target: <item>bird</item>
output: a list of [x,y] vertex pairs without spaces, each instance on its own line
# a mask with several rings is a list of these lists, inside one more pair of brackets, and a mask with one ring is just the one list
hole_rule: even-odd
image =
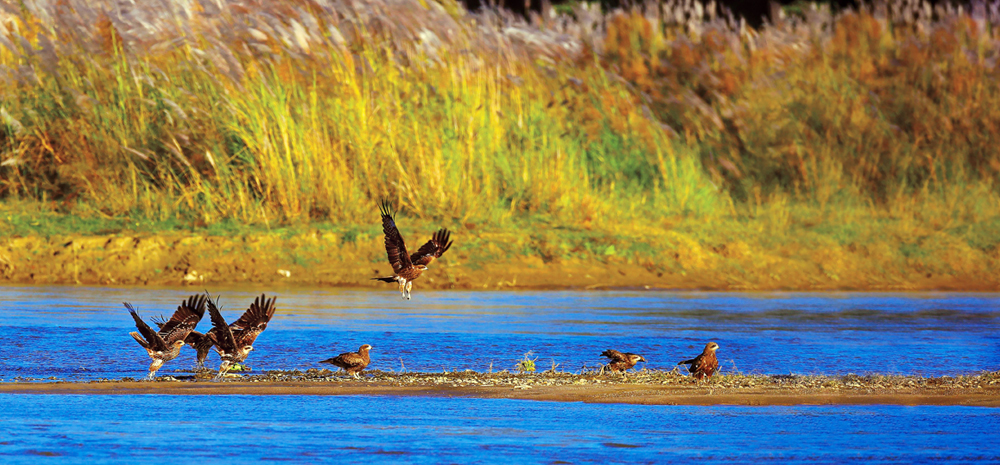
[[146,379],[154,380],[156,371],[166,362],[172,360],[178,356],[181,348],[185,343],[185,339],[196,326],[204,314],[207,298],[202,295],[193,295],[181,304],[169,320],[163,322],[158,331],[154,331],[149,325],[140,318],[135,308],[129,302],[122,302],[133,318],[138,332],[128,333],[146,350],[152,361],[149,367],[149,373]]
[[403,299],[409,300],[412,283],[427,269],[427,265],[447,251],[452,244],[449,230],[442,228],[433,234],[432,239],[419,248],[417,252],[408,256],[404,241],[396,226],[391,204],[387,199],[383,199],[380,205],[380,210],[385,238],[385,246],[389,262],[392,266],[394,275],[386,277],[378,277],[372,279],[387,282],[397,282]]
[[716,342],[709,342],[706,346],[702,353],[693,359],[683,361],[678,363],[678,365],[690,365],[688,369],[692,376],[700,380],[707,376],[710,378],[718,369],[719,365],[715,353],[719,346]]
[[607,349],[600,355],[610,359],[610,362],[606,366],[612,373],[623,372],[623,373],[629,369],[634,367],[639,361],[646,362],[643,356],[631,353],[623,353],[617,350],[611,349]]
[[228,325],[221,314],[217,303],[209,299],[207,305],[213,327],[205,336],[217,350],[221,360],[220,369],[215,379],[221,378],[233,363],[240,363],[246,360],[250,352],[254,349],[253,344],[258,336],[265,330],[275,311],[275,297],[268,299],[265,294],[258,296],[238,320]]
[[[184,338],[184,343],[196,350],[196,370],[201,370],[205,368],[204,363],[213,345],[212,340],[203,333],[193,330]],[[158,318],[154,317],[150,320],[161,329],[166,322],[166,320],[162,315]]]
[[365,344],[359,347],[358,352],[347,352],[326,360],[319,362],[324,363],[332,364],[344,370],[355,378],[359,378],[359,373],[369,365],[370,361],[369,351],[373,348],[370,344]]

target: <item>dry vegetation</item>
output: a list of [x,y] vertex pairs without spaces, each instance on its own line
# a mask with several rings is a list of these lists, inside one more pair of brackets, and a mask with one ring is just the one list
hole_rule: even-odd
[[508,238],[475,246],[506,260],[511,255],[539,255],[546,263],[563,258],[622,260],[661,276],[709,270],[744,287],[765,287],[790,275],[815,275],[834,286],[852,272],[898,284],[914,277],[949,275],[962,282],[998,283],[1000,227],[1000,140],[1000,4],[980,3],[970,11],[935,9],[918,2],[892,2],[841,14],[810,7],[756,31],[683,2],[650,3],[606,14],[582,4],[563,14],[549,12],[526,21],[495,12],[468,14],[449,0],[151,1],[109,3],[92,0],[0,2],[0,195],[6,220],[0,232],[24,235],[54,214],[108,221],[116,232],[177,221],[195,228],[227,223],[263,225],[373,224],[373,199],[388,194],[410,215],[465,231],[542,230],[541,236],[507,251]]
[[[595,371],[577,374],[558,371],[546,371],[534,373],[513,373],[506,371],[486,373],[471,370],[435,373],[399,373],[374,370],[367,372],[364,381],[391,385],[466,386],[509,386],[527,388],[534,386],[585,384],[633,384],[728,388],[763,388],[861,390],[884,389],[916,389],[937,388],[970,389],[992,387],[1000,387],[1000,372],[985,372],[968,376],[926,378],[917,376],[863,375],[826,376],[822,375],[771,375],[725,374],[701,381],[674,371],[667,371],[643,369],[626,375],[612,374],[599,375]],[[283,381],[313,381],[338,382],[351,381],[346,375],[325,369],[312,369],[305,371],[269,371],[264,374],[241,377],[243,381],[254,382]]]

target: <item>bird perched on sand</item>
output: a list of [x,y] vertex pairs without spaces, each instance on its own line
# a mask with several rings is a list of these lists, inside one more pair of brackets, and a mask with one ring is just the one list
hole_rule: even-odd
[[145,322],[140,318],[135,308],[128,302],[123,303],[133,317],[138,332],[128,333],[145,349],[152,360],[147,378],[150,380],[154,379],[156,371],[166,362],[172,360],[178,356],[181,348],[185,343],[185,339],[196,326],[204,314],[207,298],[201,294],[190,297],[180,305],[170,319],[166,321],[159,327],[159,331],[155,331]]
[[419,248],[417,252],[408,256],[404,241],[395,224],[391,203],[385,198],[380,205],[380,210],[385,238],[385,247],[387,252],[388,260],[392,266],[394,274],[392,276],[375,278],[373,279],[385,282],[397,282],[403,298],[410,299],[410,291],[414,280],[418,278],[432,261],[440,256],[451,247],[450,231],[443,228],[434,233],[432,239]]
[[359,373],[369,365],[370,361],[369,351],[373,348],[370,344],[365,344],[359,347],[358,352],[351,352],[343,353],[335,357],[321,361],[320,363],[325,363],[332,364],[342,369],[356,378],[359,378]]
[[692,376],[699,380],[705,377],[711,377],[718,369],[719,364],[715,353],[719,346],[716,342],[709,342],[706,346],[702,353],[693,359],[683,361],[678,363],[678,365],[690,365],[688,369]]
[[605,367],[613,373],[624,372],[631,368],[633,368],[639,361],[646,362],[643,356],[631,353],[625,353],[612,349],[608,349],[601,353],[601,356],[607,357],[611,361]]
[[215,379],[221,378],[233,363],[240,363],[246,360],[256,339],[266,328],[275,311],[275,297],[268,299],[262,293],[250,306],[237,321],[227,325],[215,302],[208,300],[207,305],[213,327],[205,336],[215,347],[221,359],[220,369]]

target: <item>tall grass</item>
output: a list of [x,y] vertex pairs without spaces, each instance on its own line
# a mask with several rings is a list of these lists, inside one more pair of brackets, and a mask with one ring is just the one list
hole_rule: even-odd
[[136,7],[85,0],[3,4],[0,22],[0,197],[49,201],[54,208],[117,217],[258,223],[347,222],[370,216],[374,199],[388,194],[413,215],[502,224],[514,218],[538,218],[588,225],[676,216],[768,218],[768,228],[789,224],[789,215],[834,217],[850,209],[864,216],[920,218],[946,227],[994,218],[998,204],[1000,104],[997,6],[991,3],[974,11],[930,10],[917,3],[893,3],[838,15],[814,7],[757,31],[698,7],[650,3],[606,14],[583,4],[566,16],[548,12],[527,22],[496,11],[470,15],[454,4],[420,0],[253,2],[147,0]]

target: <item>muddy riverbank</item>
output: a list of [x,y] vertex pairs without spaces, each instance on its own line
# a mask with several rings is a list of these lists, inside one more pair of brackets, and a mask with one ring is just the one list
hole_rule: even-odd
[[[563,244],[557,236],[529,238],[513,233],[467,233],[452,251],[434,263],[416,285],[416,289],[597,289],[620,288],[735,290],[929,290],[1000,291],[1000,274],[989,271],[1000,267],[1000,258],[978,252],[965,254],[947,250],[944,258],[903,258],[873,254],[873,247],[831,247],[814,249],[793,245],[760,250],[743,242],[701,244],[669,234],[644,252],[610,253],[611,247],[600,243],[601,253],[567,252],[563,256],[550,251],[567,245],[582,250],[598,240]],[[253,284],[272,286],[389,287],[370,278],[389,274],[380,234],[347,235],[317,231],[297,234],[265,233],[232,237],[191,234],[138,235],[118,234],[87,236],[21,237],[0,239],[0,283],[23,284],[145,285],[168,286],[186,285]]]

